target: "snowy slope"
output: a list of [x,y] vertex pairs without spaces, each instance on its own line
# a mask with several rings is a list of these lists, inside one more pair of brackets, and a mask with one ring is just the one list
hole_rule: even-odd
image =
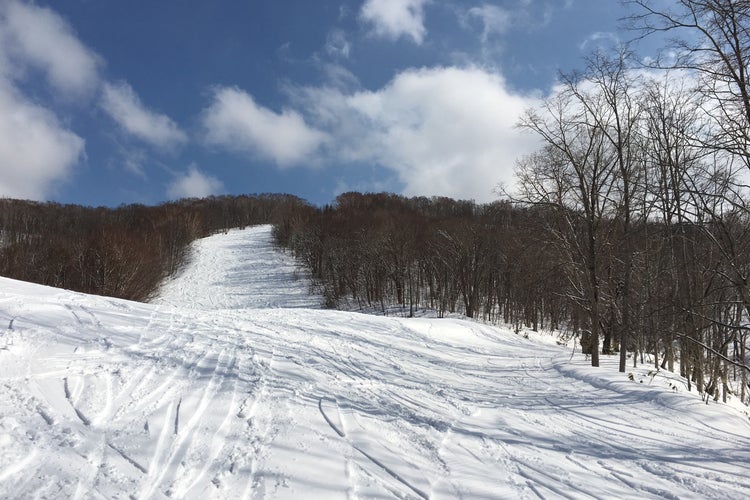
[[322,298],[310,294],[309,283],[303,279],[295,261],[274,248],[272,243],[271,226],[258,226],[196,241],[193,247],[194,253],[187,270],[176,278],[165,283],[153,303],[172,305],[201,310],[280,308],[321,308]]
[[56,290],[0,278],[0,283],[0,350],[0,497],[5,498],[586,498],[749,498],[750,428],[747,416],[722,404],[706,405],[696,396],[635,382],[609,369],[594,370],[559,347],[533,343],[507,331],[456,319],[399,319],[314,309],[320,300],[306,297],[307,283],[295,275],[293,261],[271,250],[269,227],[220,234],[197,243],[191,267],[163,289],[157,304],[141,304]]

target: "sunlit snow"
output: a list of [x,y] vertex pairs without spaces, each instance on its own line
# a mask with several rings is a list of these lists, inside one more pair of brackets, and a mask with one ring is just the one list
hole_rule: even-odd
[[746,414],[731,406],[705,402],[681,388],[619,374],[610,364],[596,370],[567,348],[531,341],[508,330],[457,319],[404,319],[322,310],[320,297],[308,295],[309,283],[288,256],[273,250],[269,226],[220,234],[195,243],[192,259],[183,273],[166,284],[152,305],[74,293],[0,278],[0,497],[8,498],[504,498],[750,498],[750,422]]

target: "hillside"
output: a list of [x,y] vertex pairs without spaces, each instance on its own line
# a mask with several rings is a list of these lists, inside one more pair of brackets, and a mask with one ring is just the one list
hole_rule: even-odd
[[389,318],[320,309],[321,298],[308,296],[309,285],[292,260],[272,248],[269,225],[197,240],[187,269],[165,285],[151,305],[71,292],[0,278],[0,473],[0,498],[549,498],[750,498],[750,486],[745,477],[750,461],[750,421],[745,413],[724,404],[705,404],[676,378],[650,378],[637,371],[632,382],[606,361],[599,370],[565,348],[529,340],[510,331],[458,319]]

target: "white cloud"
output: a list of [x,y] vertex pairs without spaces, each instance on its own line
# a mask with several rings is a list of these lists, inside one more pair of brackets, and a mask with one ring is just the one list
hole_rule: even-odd
[[169,149],[182,144],[188,140],[186,134],[167,116],[147,109],[142,103],[131,87],[126,83],[122,82],[117,84],[104,84],[101,102],[102,109],[124,130],[130,134],[144,141],[157,147]]
[[147,181],[148,177],[146,171],[146,166],[149,161],[149,157],[144,150],[122,145],[117,143],[117,155],[110,160],[110,165],[117,168],[122,168],[129,173],[142,179]]
[[0,196],[43,200],[60,181],[65,180],[84,151],[84,140],[63,127],[52,113],[26,100],[7,83],[0,79]]
[[327,139],[325,134],[309,126],[297,111],[287,110],[277,113],[256,103],[251,95],[237,88],[221,87],[215,90],[212,103],[203,113],[202,121],[208,143],[231,150],[261,156],[272,160],[280,166],[290,166],[309,161]]
[[482,23],[483,29],[481,38],[483,43],[487,43],[491,36],[504,34],[508,30],[511,25],[511,16],[507,11],[497,6],[489,4],[483,4],[482,6],[470,8],[467,13],[469,18],[473,18],[478,20]]
[[477,23],[481,23],[481,29],[479,36],[483,46],[483,50],[490,53],[499,51],[494,46],[497,42],[497,38],[501,35],[505,35],[512,31],[534,32],[544,28],[552,22],[559,11],[569,9],[573,0],[564,2],[543,0],[506,0],[501,7],[490,2],[485,1],[481,4],[459,10],[458,16],[462,27],[474,31]]
[[50,85],[60,92],[71,95],[82,95],[95,89],[99,82],[98,69],[101,60],[95,53],[82,44],[66,21],[56,13],[50,9],[16,1],[0,2],[0,31],[5,59],[10,59],[22,68],[29,66],[44,72]]
[[616,34],[611,32],[594,32],[587,37],[579,46],[580,51],[586,51],[590,45],[614,47],[618,46],[621,42]]
[[348,93],[332,88],[305,88],[297,98],[318,127],[327,131],[333,137],[327,154],[339,162],[375,163],[396,173],[408,195],[440,195],[486,201],[494,199],[493,189],[499,182],[512,183],[515,159],[537,149],[536,139],[519,131],[515,126],[520,115],[536,99],[511,93],[500,75],[475,68],[442,67],[401,72],[381,90]]
[[324,64],[320,69],[325,78],[325,82],[329,85],[339,88],[357,88],[361,85],[359,79],[349,70],[343,66],[336,64]]
[[432,0],[367,0],[363,5],[360,12],[360,18],[371,26],[375,35],[389,39],[395,40],[403,36],[410,37],[416,44],[421,44],[426,34],[426,29],[424,25],[424,6]]
[[[26,94],[26,85],[33,79],[41,79],[49,85],[55,95],[77,100],[80,105],[87,106],[94,95],[101,92],[100,106],[127,133],[158,147],[171,148],[186,141],[187,137],[172,120],[145,107],[127,83],[109,84],[103,81],[99,70],[104,61],[80,40],[65,19],[49,8],[39,6],[34,3],[15,0],[0,0],[0,88],[2,103],[0,122],[1,133],[0,142],[0,195],[36,198],[43,198],[49,194],[55,183],[70,175],[75,164],[84,153],[84,141],[61,124],[56,115],[42,103],[33,102]],[[145,155],[139,151],[124,152],[124,168],[144,178]]]
[[168,196],[173,199],[186,198],[203,198],[208,196],[217,194],[223,190],[223,184],[217,178],[201,173],[195,165],[191,165],[188,169],[187,173],[175,179],[170,185],[167,192]]
[[325,48],[326,52],[331,56],[345,59],[349,58],[351,50],[351,45],[346,36],[345,32],[339,29],[335,29],[328,33]]

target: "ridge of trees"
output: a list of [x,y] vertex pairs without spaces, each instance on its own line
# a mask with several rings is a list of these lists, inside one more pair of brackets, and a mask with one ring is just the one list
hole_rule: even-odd
[[116,208],[92,207],[0,198],[0,275],[25,281],[88,293],[141,301],[147,300],[166,277],[174,274],[184,263],[187,248],[193,240],[235,227],[274,222],[284,217],[284,213],[307,203],[291,195],[263,194],[247,196],[224,196],[201,199],[185,199],[156,206],[124,205]]
[[346,300],[362,308],[386,310],[395,305],[413,315],[416,309],[428,308],[436,311],[439,316],[455,312],[494,323],[498,321],[537,328],[558,328],[562,317],[574,315],[556,293],[547,293],[560,288],[554,255],[548,253],[551,247],[539,239],[541,218],[539,209],[522,209],[501,201],[485,205],[442,197],[420,197],[410,198],[388,193],[362,193],[350,192],[338,196],[333,204],[319,209],[307,209],[274,228],[275,239],[281,246],[291,249],[318,282],[329,307],[336,307]]

